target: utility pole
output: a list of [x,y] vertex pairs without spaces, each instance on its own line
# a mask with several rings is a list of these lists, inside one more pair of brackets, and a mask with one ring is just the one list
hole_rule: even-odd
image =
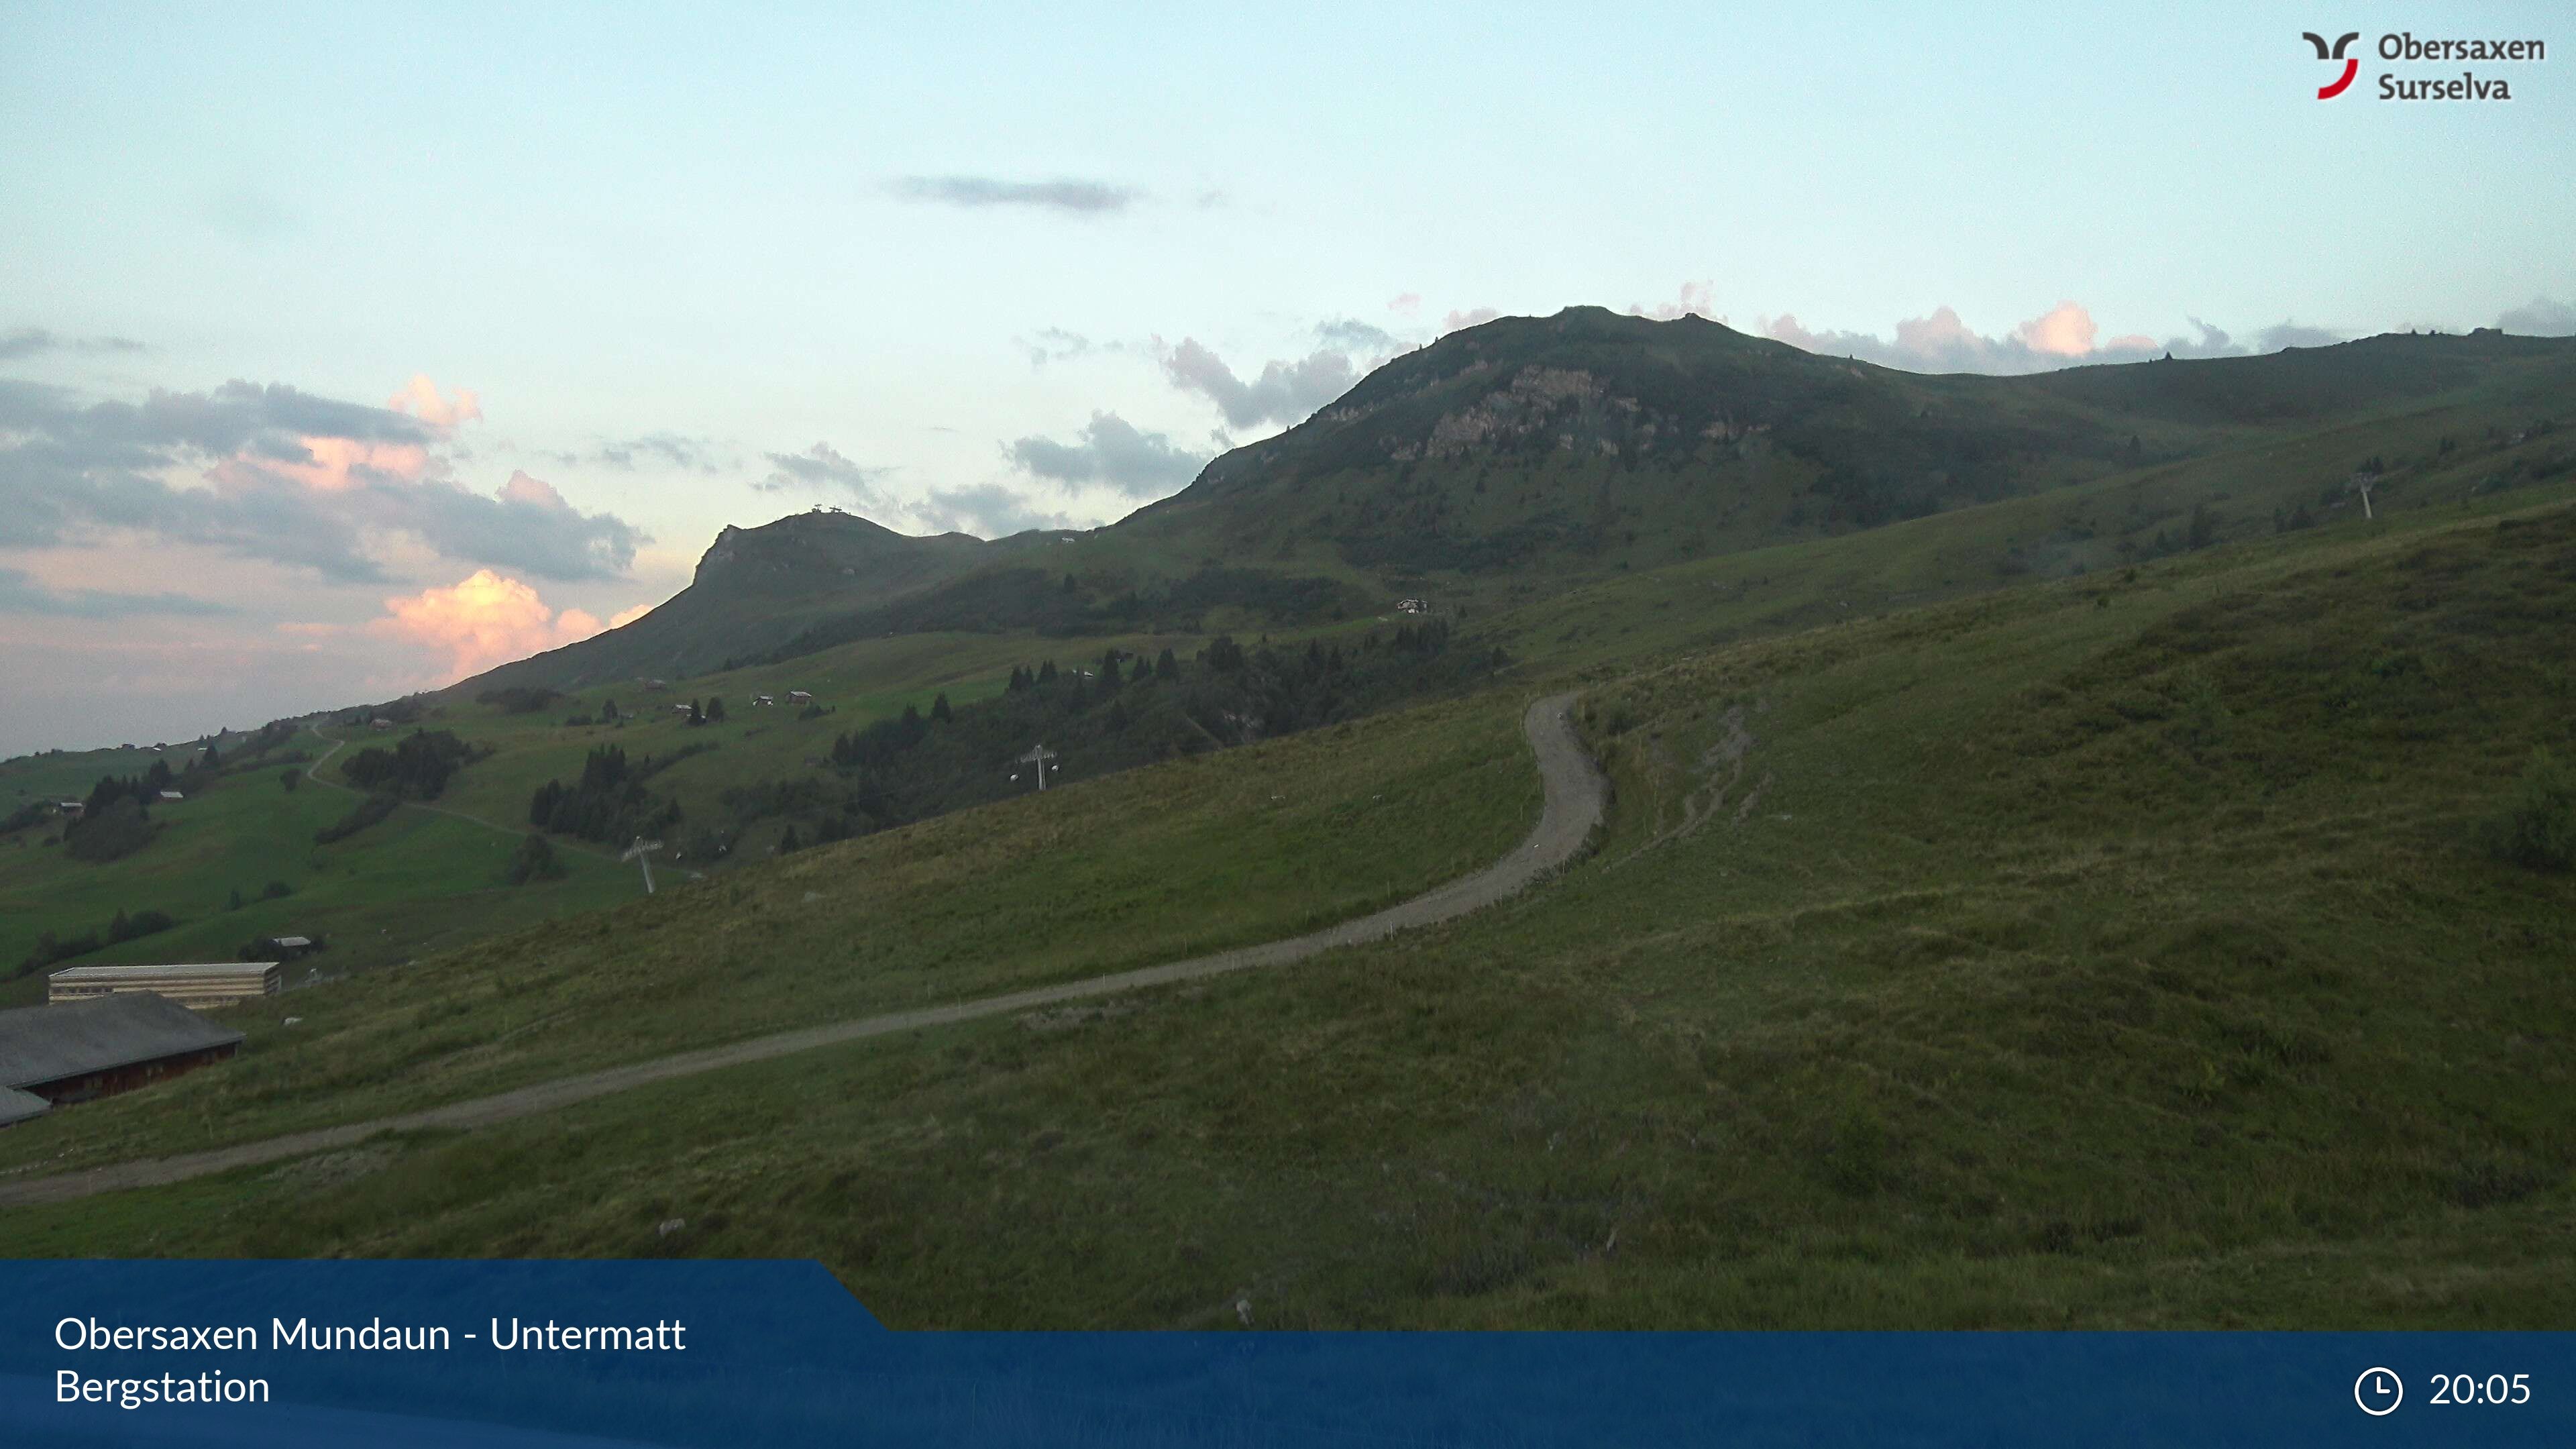
[[637,836],[634,842],[621,856],[621,860],[634,860],[641,866],[644,887],[648,896],[654,893],[653,879],[650,872],[649,855],[662,849],[664,844],[658,840],[649,841]]
[[1016,763],[1033,764],[1036,770],[1038,791],[1043,793],[1050,768],[1050,762],[1057,758],[1056,753],[1048,750],[1042,743],[1033,747],[1031,751],[1015,759]]

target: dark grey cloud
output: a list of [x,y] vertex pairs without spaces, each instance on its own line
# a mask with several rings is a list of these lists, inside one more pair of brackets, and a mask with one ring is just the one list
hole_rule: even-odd
[[144,343],[127,338],[112,336],[78,338],[64,336],[38,327],[23,327],[0,334],[0,361],[15,360],[50,352],[65,351],[83,353],[135,353],[149,350]]
[[964,175],[902,177],[888,184],[893,193],[907,200],[971,208],[1022,207],[1080,215],[1098,215],[1122,212],[1142,197],[1138,191],[1104,182],[1065,178],[1035,181],[1019,181]]
[[1161,360],[1168,379],[1176,387],[1203,395],[1215,402],[1229,423],[1238,428],[1253,428],[1269,423],[1295,425],[1348,390],[1356,380],[1354,365],[1343,350],[1324,348],[1299,361],[1268,361],[1257,378],[1241,380],[1213,351],[1187,337],[1177,346],[1161,350]]
[[1185,487],[1209,461],[1209,456],[1177,448],[1165,434],[1143,432],[1114,413],[1096,412],[1074,442],[1060,442],[1042,437],[1022,437],[1005,450],[1015,465],[1035,477],[1076,485],[1102,483],[1131,498],[1160,498]]
[[[0,545],[46,548],[123,530],[308,569],[334,581],[390,582],[367,548],[370,533],[406,533],[442,555],[563,581],[623,577],[645,535],[611,513],[584,514],[559,502],[543,508],[469,491],[445,477],[444,429],[398,411],[324,398],[289,387],[234,381],[201,393],[154,391],[141,402],[83,403],[67,390],[0,379],[0,498]],[[191,471],[201,486],[177,486],[170,476]]]
[[2509,333],[2533,336],[2576,336],[2576,306],[2544,297],[2535,297],[2530,303],[2501,313],[2496,326]]
[[864,507],[885,509],[890,500],[874,485],[892,469],[858,464],[820,440],[802,454],[766,453],[774,471],[752,486],[764,492],[795,492],[836,491],[844,493]]
[[1033,529],[1072,529],[1080,527],[1064,513],[1040,508],[1029,495],[994,483],[948,489],[934,488],[912,511],[932,528],[941,531],[969,532],[983,538],[999,538]]
[[663,467],[713,475],[721,471],[713,457],[714,445],[708,440],[667,433],[658,433],[604,443],[594,455],[594,460],[605,465],[631,470],[640,467]]
[[378,526],[412,532],[445,555],[551,580],[572,581],[623,578],[639,545],[650,537],[611,513],[584,514],[559,500],[551,504],[484,495],[440,482],[374,487],[360,508]]
[[106,619],[145,616],[210,616],[235,612],[227,605],[174,593],[134,594],[88,589],[57,590],[45,586],[22,571],[0,567],[0,613],[86,619]]

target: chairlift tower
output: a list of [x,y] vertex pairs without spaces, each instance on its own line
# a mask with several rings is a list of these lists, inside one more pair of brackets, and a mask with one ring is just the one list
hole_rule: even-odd
[[650,870],[649,855],[663,849],[663,842],[656,840],[649,841],[637,836],[634,842],[620,857],[621,861],[630,860],[636,861],[641,866],[644,888],[648,896],[654,893],[653,879]]
[[1057,753],[1049,750],[1042,743],[1033,747],[1030,752],[1015,758],[1015,762],[1034,765],[1037,778],[1037,790],[1042,793],[1046,785],[1047,776],[1052,768],[1050,762],[1057,758]]

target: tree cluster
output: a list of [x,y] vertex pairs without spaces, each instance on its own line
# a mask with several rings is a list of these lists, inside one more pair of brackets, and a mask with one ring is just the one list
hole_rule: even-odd
[[550,779],[532,794],[528,820],[538,828],[604,843],[618,842],[657,832],[680,818],[676,802],[659,799],[646,790],[643,781],[658,768],[650,755],[639,765],[631,765],[622,746],[596,746],[587,753],[581,778],[573,785]]
[[364,790],[393,794],[403,798],[425,800],[437,798],[454,772],[479,757],[479,752],[446,729],[433,732],[416,730],[390,750],[375,746],[364,749],[344,767],[343,774],[350,784]]

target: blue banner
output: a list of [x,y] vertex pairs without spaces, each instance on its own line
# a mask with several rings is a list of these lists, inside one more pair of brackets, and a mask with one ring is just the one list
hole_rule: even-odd
[[2576,1335],[2499,1333],[1699,1334],[915,1333],[886,1331],[821,1266],[808,1262],[115,1262],[0,1263],[0,1445],[764,1445],[1781,1445],[2519,1445],[2576,1443]]

